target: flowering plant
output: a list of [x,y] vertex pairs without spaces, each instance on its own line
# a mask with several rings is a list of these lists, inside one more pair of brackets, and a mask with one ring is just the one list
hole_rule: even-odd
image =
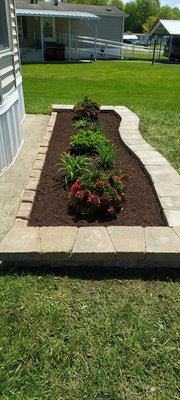
[[83,118],[87,118],[91,120],[93,120],[97,119],[98,114],[100,111],[100,105],[98,104],[87,96],[85,96],[82,101],[74,105],[74,110],[78,116],[78,117]]
[[77,213],[84,215],[93,215],[98,211],[105,212],[108,214],[115,214],[121,208],[121,204],[124,200],[125,194],[125,180],[127,177],[123,175],[121,169],[112,173],[98,172],[84,174],[78,179],[75,182],[71,187],[71,190],[68,197],[68,203],[71,208]]

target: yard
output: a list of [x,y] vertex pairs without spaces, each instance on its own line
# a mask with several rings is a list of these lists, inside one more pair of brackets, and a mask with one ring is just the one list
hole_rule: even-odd
[[[71,269],[58,271],[18,269],[13,266],[9,268],[1,267],[0,282],[0,317],[1,321],[0,334],[0,399],[6,400],[179,400],[179,359],[178,355],[179,297],[178,273],[174,271],[134,272],[107,270],[83,269],[79,271]],[[72,104],[87,94],[102,104],[125,105],[140,116],[141,131],[146,139],[169,160],[176,169],[180,170],[179,156],[180,152],[179,139],[180,116],[179,111],[180,98],[179,87],[179,66],[155,64],[154,66],[144,62],[97,62],[92,64],[46,65],[22,65],[26,112],[37,113],[51,112],[51,103],[61,103]]]
[[51,105],[56,103],[73,104],[77,101],[82,99],[83,95],[88,95],[101,104],[110,105],[124,105],[136,113],[140,118],[140,128],[144,138],[166,157],[175,168],[180,172],[180,114],[179,110],[180,98],[180,88],[179,65],[157,64],[153,66],[149,62],[115,61],[101,61],[95,63],[40,65],[23,65],[22,70],[24,81],[24,89],[26,108],[26,112],[35,113],[46,113],[51,111]]

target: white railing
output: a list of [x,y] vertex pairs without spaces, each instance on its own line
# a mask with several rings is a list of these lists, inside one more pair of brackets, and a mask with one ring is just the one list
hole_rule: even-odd
[[[73,35],[62,33],[57,33],[54,41],[58,44],[63,44],[64,46],[63,54],[53,58],[49,61],[66,61],[91,60],[126,59],[137,59],[152,60],[153,56],[153,47],[140,46],[98,38],[83,36]],[[36,49],[37,47],[23,48],[21,44],[20,48],[21,56],[21,62],[42,62],[45,55],[44,51],[45,47]],[[160,50],[156,50],[155,59],[160,59]]]
[[[104,39],[84,36],[73,35],[58,33],[56,36],[57,43],[64,43],[66,51],[65,56],[66,60],[93,59],[119,59],[123,58],[132,59],[152,59],[153,53],[153,47],[149,47],[133,45]],[[157,50],[156,55],[159,59],[159,50]]]

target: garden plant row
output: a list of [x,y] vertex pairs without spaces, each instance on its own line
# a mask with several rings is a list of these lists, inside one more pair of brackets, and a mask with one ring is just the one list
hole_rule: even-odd
[[84,216],[88,216],[100,213],[113,215],[121,210],[121,205],[125,198],[125,183],[128,175],[123,173],[122,169],[118,166],[118,162],[116,158],[116,149],[113,143],[106,137],[98,120],[98,115],[101,106],[86,96],[83,100],[74,106],[74,110],[77,116],[73,124],[75,132],[70,139],[70,151],[60,154],[58,165],[58,172],[65,171],[64,182],[67,189],[69,188],[68,201],[68,206],[73,212]]

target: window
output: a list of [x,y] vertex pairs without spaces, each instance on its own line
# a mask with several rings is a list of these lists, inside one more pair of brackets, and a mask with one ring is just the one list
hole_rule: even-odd
[[5,0],[1,0],[0,3],[0,51],[5,50],[3,49],[9,48],[9,38],[8,29],[7,12],[6,7]]

